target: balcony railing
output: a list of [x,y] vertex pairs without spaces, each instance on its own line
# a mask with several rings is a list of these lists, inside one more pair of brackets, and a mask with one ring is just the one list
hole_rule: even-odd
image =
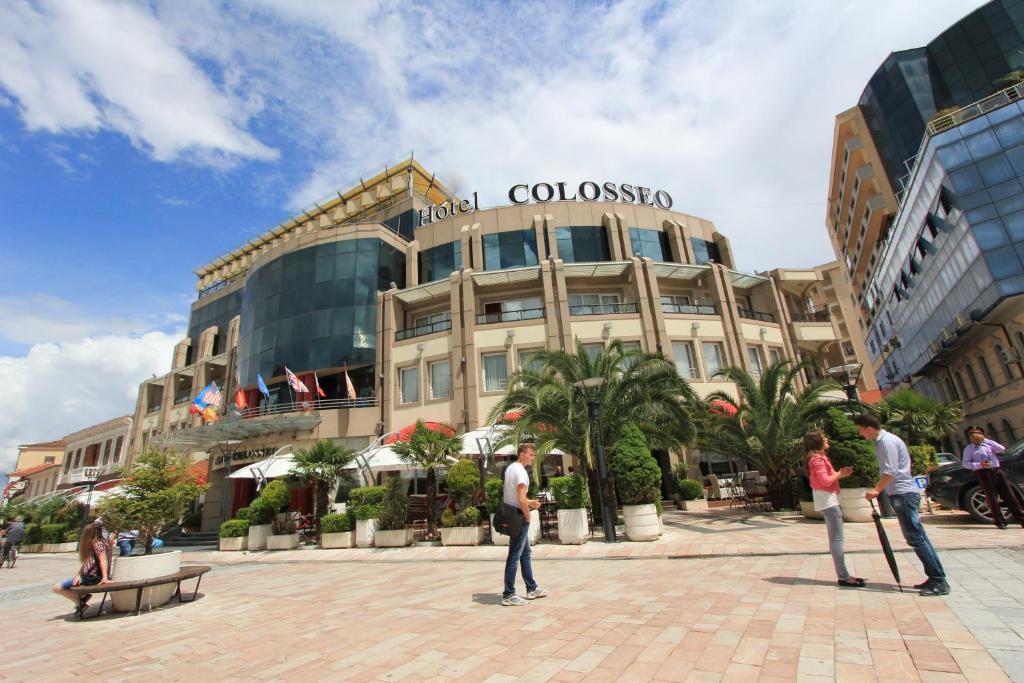
[[689,380],[701,380],[701,374],[699,369],[695,367],[682,367],[677,364],[677,373],[683,378]]
[[740,307],[738,309],[738,315],[742,318],[755,320],[763,322],[775,323],[776,321],[775,317],[773,314]]
[[396,331],[395,336],[396,342],[412,338],[428,335],[438,332],[450,330],[453,322],[449,319]]
[[156,404],[147,408],[147,414],[157,412],[161,410],[161,404]]
[[249,418],[297,412],[306,413],[323,410],[363,408],[378,406],[377,397],[358,397],[354,399],[322,399],[273,404],[269,405],[265,404],[248,408],[242,411],[241,417]]
[[100,465],[82,466],[72,469],[68,472],[62,475],[62,483],[73,483],[93,481],[104,476],[119,468],[119,463],[108,464],[106,465]]
[[476,320],[476,324],[491,324],[505,322],[513,322],[540,319],[544,318],[544,308],[528,309],[495,313],[486,313],[477,315]]
[[792,317],[794,322],[806,322],[810,323],[819,322],[830,322],[830,314],[827,308],[818,311],[803,313],[794,313]]
[[612,304],[602,304],[569,306],[570,315],[584,316],[593,315],[624,314],[633,314],[637,313],[637,303],[614,303]]
[[187,395],[179,396],[175,397],[174,401],[174,405],[178,405],[190,401],[190,395],[186,394]]
[[662,309],[664,313],[708,315],[716,315],[717,311],[715,305],[700,305],[678,304],[672,304],[662,303]]

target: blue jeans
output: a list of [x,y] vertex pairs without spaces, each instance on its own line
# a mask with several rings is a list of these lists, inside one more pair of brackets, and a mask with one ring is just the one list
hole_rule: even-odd
[[945,582],[946,576],[943,568],[935,550],[919,518],[920,494],[914,493],[889,495],[905,540],[915,551],[923,566],[926,576],[931,580]]
[[517,565],[521,565],[523,577],[528,592],[537,589],[537,584],[533,578],[531,560],[531,547],[529,541],[529,524],[524,524],[517,536],[510,538],[508,552],[505,566],[503,598],[511,597],[516,594],[515,584],[517,572]]
[[135,541],[128,539],[117,539],[117,545],[120,551],[120,556],[128,556],[132,554],[134,547]]

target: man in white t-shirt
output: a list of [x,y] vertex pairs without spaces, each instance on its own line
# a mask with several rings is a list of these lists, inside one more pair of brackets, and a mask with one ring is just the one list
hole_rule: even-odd
[[[523,443],[518,448],[517,461],[507,467],[504,476],[503,503],[519,508],[525,519],[519,533],[510,539],[504,574],[504,587],[502,599],[502,606],[518,606],[525,605],[526,601],[548,596],[547,590],[538,587],[532,572],[529,533],[530,511],[540,507],[540,501],[528,499],[527,494],[530,482],[527,468],[533,465],[536,454],[536,449],[533,443]],[[526,600],[516,594],[515,585],[517,570],[517,564],[521,566],[524,581],[527,589]]]

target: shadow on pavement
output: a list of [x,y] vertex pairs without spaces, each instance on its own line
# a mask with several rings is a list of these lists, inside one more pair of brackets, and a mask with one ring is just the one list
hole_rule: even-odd
[[501,605],[502,597],[500,593],[495,594],[489,593],[477,593],[472,596],[473,602],[478,604],[493,605]]
[[[830,581],[797,577],[786,577],[777,576],[773,577],[766,577],[761,580],[782,585],[830,586],[840,590],[855,590],[865,592],[877,592],[882,593],[899,592],[899,588],[895,585],[890,583],[872,583],[868,582],[866,586],[861,588],[849,586],[840,586],[834,581]],[[907,591],[906,586],[903,591]]]
[[[89,603],[84,620],[85,622],[102,621],[135,616],[133,612],[113,612],[109,598],[103,606],[103,615],[97,614],[101,599],[95,599]],[[143,608],[139,616],[144,616],[151,612],[161,612],[182,607],[186,607],[193,601],[186,590],[186,601],[179,603],[176,597],[169,602],[159,607],[149,610]],[[77,615],[73,611],[66,614],[56,615],[47,620],[51,621],[79,622]],[[199,592],[196,596],[194,601],[202,601],[205,597],[205,593]],[[497,600],[500,604],[500,594]]]

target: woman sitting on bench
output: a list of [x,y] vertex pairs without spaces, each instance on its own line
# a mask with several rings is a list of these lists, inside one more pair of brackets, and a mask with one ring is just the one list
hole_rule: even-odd
[[82,564],[77,575],[54,585],[52,589],[54,593],[61,595],[76,604],[76,615],[86,608],[91,595],[87,595],[80,599],[78,594],[69,589],[73,586],[83,585],[87,586],[110,583],[109,574],[112,556],[112,545],[104,538],[102,522],[98,520],[86,525],[81,534],[78,552]]

